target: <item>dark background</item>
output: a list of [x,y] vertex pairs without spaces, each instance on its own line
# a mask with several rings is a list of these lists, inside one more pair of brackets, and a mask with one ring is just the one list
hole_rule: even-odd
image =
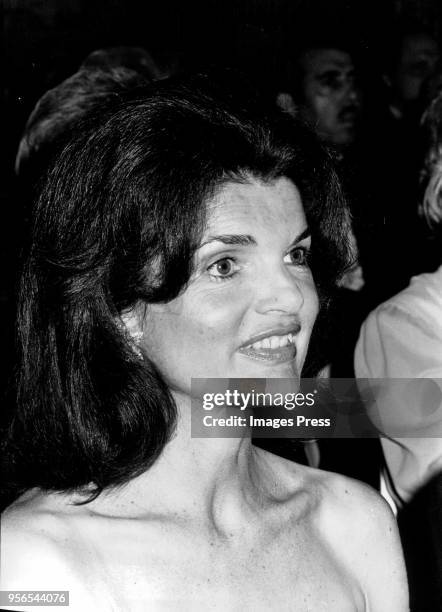
[[75,71],[88,52],[101,47],[121,45],[142,45],[155,55],[178,54],[183,65],[194,66],[211,61],[222,64],[238,64],[257,74],[262,71],[263,80],[271,73],[280,56],[307,30],[314,33],[317,28],[351,32],[374,63],[382,60],[385,48],[398,21],[405,16],[427,24],[439,39],[442,28],[442,3],[438,0],[129,0],[3,0],[4,12],[3,28],[4,72],[2,93],[4,125],[2,143],[6,150],[6,164],[9,170],[25,120],[40,95]]

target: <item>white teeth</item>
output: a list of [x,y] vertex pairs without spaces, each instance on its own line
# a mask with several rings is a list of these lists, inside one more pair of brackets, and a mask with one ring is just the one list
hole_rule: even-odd
[[290,344],[294,344],[294,334],[290,333],[282,336],[273,336],[265,338],[248,346],[247,348],[252,348],[256,350],[265,349],[272,349],[285,347]]

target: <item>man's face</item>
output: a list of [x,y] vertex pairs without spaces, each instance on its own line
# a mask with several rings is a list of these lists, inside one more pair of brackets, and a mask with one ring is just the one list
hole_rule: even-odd
[[355,83],[355,69],[351,58],[346,52],[335,49],[314,49],[307,52],[302,60],[305,75],[303,85],[304,99],[303,116],[308,121],[323,140],[331,144],[341,146],[350,144],[354,141],[356,123],[360,109],[360,96]]
[[439,57],[438,43],[429,36],[425,34],[417,34],[417,35],[406,37],[403,43],[401,56],[395,73],[393,76],[393,84],[401,100],[405,102],[410,102],[416,100],[419,96],[424,81],[432,75],[436,67]]

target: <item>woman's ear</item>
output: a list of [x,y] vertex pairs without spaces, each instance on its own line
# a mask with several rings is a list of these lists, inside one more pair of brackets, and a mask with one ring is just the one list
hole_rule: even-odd
[[137,306],[135,306],[129,310],[122,313],[118,325],[123,331],[132,349],[138,357],[142,357],[140,346],[143,335],[143,322],[142,309]]
[[279,92],[276,98],[276,103],[279,108],[285,112],[286,112],[292,116],[297,116],[297,108],[292,96],[292,95],[286,92]]

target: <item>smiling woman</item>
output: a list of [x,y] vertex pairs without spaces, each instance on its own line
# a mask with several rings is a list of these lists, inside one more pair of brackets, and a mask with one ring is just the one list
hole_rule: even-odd
[[234,100],[202,77],[164,82],[92,111],[55,161],[33,210],[29,245],[24,258],[18,313],[19,347],[17,406],[4,444],[3,465],[9,487],[18,497],[4,513],[2,523],[2,590],[69,590],[72,610],[191,610],[208,609],[283,610],[406,610],[402,560],[393,523],[378,495],[342,477],[293,464],[252,446],[249,438],[199,439],[190,438],[190,383],[192,377],[300,377],[319,306],[326,307],[328,294],[346,261],[347,214],[333,170],[315,139],[298,122]]
[[194,258],[194,271],[183,294],[166,303],[148,305],[141,320],[131,324],[132,329],[138,326],[142,329],[141,348],[159,369],[170,388],[190,394],[191,378],[220,378],[299,377],[306,355],[309,338],[318,309],[318,300],[308,260],[311,240],[307,230],[307,224],[298,191],[288,179],[280,178],[267,182],[250,177],[240,183],[226,182],[208,204],[207,226]]

